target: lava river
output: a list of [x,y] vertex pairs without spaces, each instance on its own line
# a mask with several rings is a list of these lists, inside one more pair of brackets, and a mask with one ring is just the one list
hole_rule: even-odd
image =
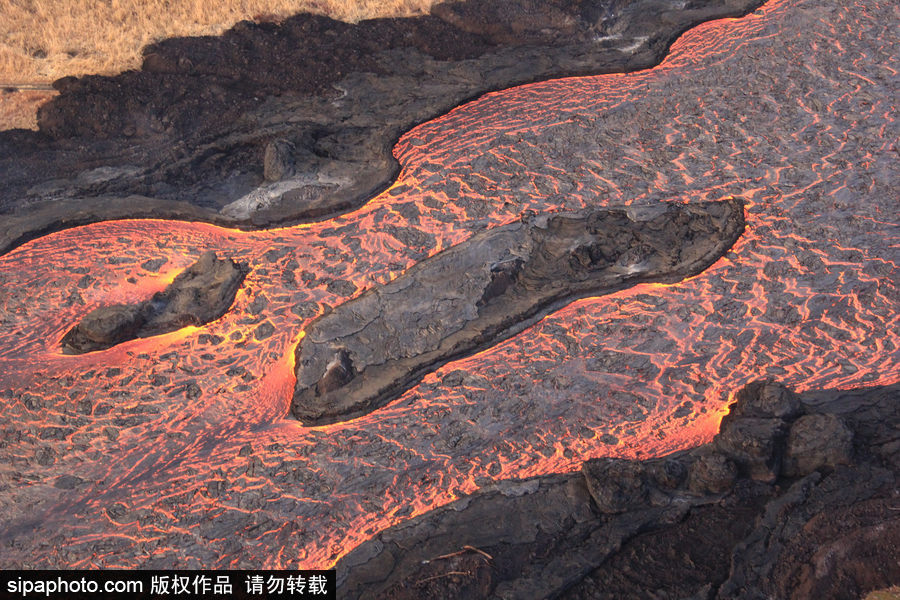
[[[329,221],[264,232],[240,232],[197,223],[154,221],[105,222],[45,236],[0,257],[0,567],[326,567],[374,533],[500,479],[574,470],[586,459],[603,455],[650,456],[709,440],[736,387],[768,375],[800,390],[882,385],[900,380],[900,275],[897,105],[900,7],[892,0],[774,0],[746,17],[705,23],[681,36],[659,67],[635,73],[555,80],[489,94],[408,132],[394,148],[403,170],[394,185],[355,212]],[[747,230],[728,254],[695,278],[671,285],[642,285],[607,296],[579,300],[500,345],[440,368],[388,406],[359,419],[311,429],[288,417],[293,385],[293,352],[309,320],[365,290],[391,280],[422,259],[529,212],[721,199],[732,196],[745,200]],[[251,267],[232,309],[215,322],[79,356],[62,355],[59,340],[84,314],[99,306],[146,299],[209,248]]]

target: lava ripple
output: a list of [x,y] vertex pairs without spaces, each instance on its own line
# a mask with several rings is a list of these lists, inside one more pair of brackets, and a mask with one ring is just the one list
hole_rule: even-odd
[[[684,34],[657,68],[635,73],[555,80],[489,94],[408,132],[393,151],[404,168],[394,185],[357,211],[326,222],[262,232],[239,232],[203,224],[159,221],[114,221],[76,228],[37,239],[0,258],[0,538],[3,567],[221,567],[325,568],[374,533],[500,479],[574,470],[586,459],[601,456],[650,456],[709,440],[728,402],[727,391],[769,375],[799,390],[887,384],[900,380],[900,254],[897,98],[900,42],[892,28],[900,9],[890,0],[853,0],[836,5],[819,0],[773,1],[746,17],[705,23]],[[696,277],[672,285],[646,284],[604,297],[580,300],[489,350],[442,367],[390,405],[354,421],[310,429],[287,417],[293,385],[293,352],[307,322],[364,291],[392,280],[426,257],[531,212],[575,211],[590,207],[718,200],[733,196],[746,202],[747,232],[724,258]],[[72,324],[99,305],[146,300],[209,249],[252,268],[229,313],[211,323],[78,356],[63,356],[58,343]]]

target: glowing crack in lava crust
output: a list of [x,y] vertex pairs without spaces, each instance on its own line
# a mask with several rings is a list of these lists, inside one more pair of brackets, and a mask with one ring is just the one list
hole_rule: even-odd
[[[900,10],[891,0],[861,0],[842,3],[773,1],[749,16],[706,23],[684,34],[659,67],[637,73],[556,80],[490,94],[406,133],[394,150],[404,169],[394,185],[359,210],[327,222],[250,234],[202,224],[156,221],[105,222],[45,236],[0,258],[0,513],[1,567],[326,567],[374,533],[499,479],[573,470],[585,459],[603,455],[646,456],[695,445],[710,438],[728,402],[727,391],[768,375],[800,390],[885,384],[900,380],[897,109],[899,40],[891,28]],[[718,200],[734,195],[745,201],[747,229],[730,252],[700,275],[672,285],[644,284],[607,296],[579,300],[493,348],[441,367],[392,403],[360,419],[309,429],[286,416],[293,388],[293,353],[307,323],[330,308],[399,276],[412,265],[486,229],[512,222],[527,214],[612,206]],[[213,322],[79,356],[62,355],[59,340],[74,323],[97,306],[145,300],[211,248],[251,268],[230,312]]]

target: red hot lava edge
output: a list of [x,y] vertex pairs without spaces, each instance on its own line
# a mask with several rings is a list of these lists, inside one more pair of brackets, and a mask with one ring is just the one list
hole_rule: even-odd
[[[0,429],[3,567],[327,567],[374,533],[500,479],[574,470],[586,459],[601,456],[643,457],[696,445],[711,438],[728,402],[727,392],[764,375],[801,390],[886,384],[900,380],[897,205],[897,71],[896,6],[888,0],[857,0],[836,6],[817,0],[773,1],[749,16],[706,23],[687,32],[658,67],[637,73],[556,80],[490,94],[408,132],[394,150],[404,169],[394,185],[361,209],[331,221],[263,232],[240,232],[202,224],[159,221],[105,222],[48,235],[0,258]],[[358,420],[309,429],[286,417],[293,384],[293,352],[306,322],[363,290],[390,281],[416,262],[485,229],[513,221],[526,211],[578,210],[585,207],[711,200],[738,195],[747,203],[747,230],[732,251],[701,275],[673,285],[643,285],[613,295],[578,301],[492,349],[444,366],[390,405]],[[231,311],[212,323],[79,356],[62,356],[58,342],[71,325],[96,306],[146,299],[209,248],[251,265]],[[166,259],[157,273],[140,267],[150,259]]]

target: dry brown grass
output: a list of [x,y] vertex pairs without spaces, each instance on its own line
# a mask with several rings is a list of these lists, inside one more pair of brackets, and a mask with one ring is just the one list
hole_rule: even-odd
[[[436,0],[18,0],[0,0],[0,85],[49,82],[67,75],[112,74],[139,66],[143,46],[168,37],[192,35],[216,35],[244,19],[276,20],[282,17],[304,11],[327,15],[350,22],[381,16],[405,16],[426,13]],[[1,94],[0,113],[4,115],[0,128],[5,128],[14,104],[21,106],[24,96],[14,99],[12,94]],[[18,123],[34,123],[33,109],[30,116],[17,119]]]
[[140,51],[143,46],[167,37],[190,35],[216,35],[243,19],[274,19],[304,11],[313,12],[352,22],[377,16],[403,16],[427,12],[434,0],[72,0],[0,0],[0,83],[50,81],[63,76],[93,73],[111,74],[140,65]]
[[54,96],[57,92],[41,91],[0,91],[0,130],[15,128],[33,129],[37,128],[36,114],[38,107]]

